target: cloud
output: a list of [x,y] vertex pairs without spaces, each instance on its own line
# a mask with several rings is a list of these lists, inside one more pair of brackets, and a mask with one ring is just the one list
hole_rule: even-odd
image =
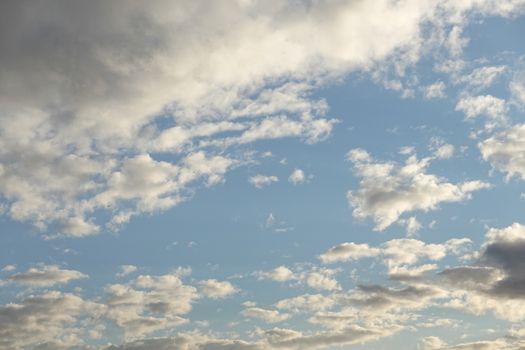
[[308,273],[305,275],[304,279],[307,285],[312,288],[319,290],[326,290],[330,291],[342,289],[338,282],[333,276],[337,273],[337,270],[327,269],[319,269]]
[[485,66],[473,70],[469,75],[464,76],[459,79],[458,78],[458,82],[464,83],[471,89],[475,91],[479,91],[486,88],[490,87],[508,68],[504,66]]
[[274,182],[278,182],[278,178],[277,176],[273,176],[265,175],[258,174],[258,175],[251,176],[248,180],[250,184],[259,189],[269,185]]
[[0,270],[3,272],[11,272],[15,270],[16,270],[16,265],[8,264],[10,265],[6,265]]
[[290,175],[288,178],[288,181],[294,185],[302,184],[306,182],[307,180],[307,178],[303,170],[299,169],[294,169],[294,170]]
[[87,278],[88,276],[76,270],[63,269],[56,265],[41,265],[43,266],[33,267],[24,272],[17,273],[6,278],[5,281],[33,287],[48,287],[60,284],[64,284],[73,280]]
[[399,331],[399,328],[394,327],[381,329],[377,328],[366,329],[362,327],[352,326],[343,330],[319,332],[305,333],[282,328],[275,328],[258,332],[261,339],[257,340],[247,341],[236,339],[227,339],[213,338],[204,335],[193,333],[181,334],[175,337],[169,338],[158,338],[139,340],[127,343],[120,346],[109,346],[104,350],[143,350],[147,349],[174,350],[192,349],[199,350],[211,349],[238,350],[267,350],[280,349],[289,350],[312,349],[321,349],[333,346],[341,346],[362,343],[391,335]]
[[368,257],[374,257],[380,254],[382,250],[375,248],[371,247],[367,244],[356,244],[352,242],[348,242],[332,247],[326,252],[320,255],[319,258],[323,263],[333,263],[343,261],[355,260]]
[[525,180],[525,124],[517,124],[496,134],[481,142],[478,145],[484,160],[489,162],[493,168],[507,174],[508,179],[514,176],[518,176],[523,180]]
[[482,95],[478,96],[470,96],[460,99],[456,106],[456,111],[464,112],[466,120],[472,120],[480,116],[484,116],[488,118],[486,125],[487,129],[491,129],[498,125],[506,125],[506,113],[508,108],[505,100],[489,95]]
[[494,340],[480,341],[461,343],[454,345],[450,345],[441,339],[434,336],[430,336],[422,339],[421,343],[423,347],[423,350],[484,350],[484,349],[488,350],[495,349],[508,350],[517,349],[521,348],[519,339],[505,338],[498,339]]
[[265,309],[257,307],[251,307],[243,310],[241,313],[244,317],[260,319],[268,323],[276,323],[284,321],[288,319],[290,315],[286,313],[281,313],[277,310],[273,310]]
[[438,81],[424,88],[424,97],[427,99],[441,99],[446,97],[446,85],[442,81]]
[[213,279],[203,281],[199,282],[199,289],[201,293],[205,296],[209,298],[216,299],[220,299],[225,298],[234,294],[238,292],[238,289],[229,282],[227,281],[220,281]]
[[311,266],[307,268],[300,266],[293,271],[284,266],[280,266],[270,271],[257,271],[252,274],[260,279],[270,279],[279,282],[283,282],[296,281],[309,287],[318,290],[323,290],[328,291],[339,290],[341,287],[334,277],[340,270],[326,268],[315,266]]
[[451,158],[454,154],[454,150],[455,150],[454,146],[450,144],[444,144],[437,148],[435,152],[436,153],[434,153],[437,158],[443,159],[447,159]]
[[86,327],[91,328],[99,317],[104,313],[104,306],[93,302],[87,301],[73,294],[52,291],[36,296],[29,296],[16,303],[0,305],[0,349],[20,349],[24,348],[53,349],[66,349],[75,348],[85,344],[85,340],[89,340],[89,335],[85,331]]
[[409,156],[403,165],[390,162],[382,162],[376,161],[365,151],[361,149],[355,149],[348,152],[347,159],[353,163],[355,174],[361,178],[358,190],[347,192],[348,203],[353,208],[353,217],[360,219],[371,217],[375,221],[375,231],[383,231],[398,220],[402,214],[419,210],[423,211],[436,210],[440,203],[465,201],[470,198],[471,192],[490,187],[487,183],[479,181],[468,181],[456,184],[450,183],[445,179],[432,174],[427,174],[426,170],[431,160],[430,158],[417,159],[415,155]]
[[357,71],[370,72],[380,66],[395,65],[398,71],[417,62],[424,53],[446,44],[443,40],[428,40],[436,32],[447,32],[451,42],[462,42],[460,22],[468,22],[468,14],[510,16],[520,12],[524,4],[517,0],[461,2],[435,0],[395,2],[383,0],[373,4],[338,1],[331,3],[242,1],[210,3],[202,0],[174,4],[166,0],[132,1],[117,5],[102,1],[59,1],[52,4],[3,1],[0,10],[2,14],[0,53],[3,68],[0,83],[0,193],[9,217],[17,221],[33,223],[39,230],[78,237],[99,233],[105,228],[115,229],[136,215],[170,209],[191,195],[196,188],[219,183],[237,162],[230,148],[270,139],[295,137],[307,143],[320,142],[328,137],[337,121],[327,117],[327,102],[313,97],[314,90]]
[[385,242],[379,246],[375,247],[364,244],[356,244],[352,242],[346,242],[332,247],[318,257],[325,264],[350,261],[366,258],[381,258],[381,262],[388,266],[390,278],[399,279],[416,277],[428,271],[436,269],[436,265],[425,265],[414,268],[413,266],[423,260],[438,261],[444,258],[448,255],[457,255],[463,252],[472,243],[470,239],[451,239],[441,244],[428,244],[422,241],[414,239],[403,238],[390,240]]
[[260,271],[255,274],[261,278],[265,278],[280,282],[284,282],[293,280],[298,278],[290,269],[285,266],[279,266],[274,269],[266,272]]
[[295,312],[312,311],[321,311],[329,309],[335,305],[335,302],[333,298],[327,297],[320,294],[306,294],[286,299],[283,299],[276,303],[275,305],[278,309],[287,310]]
[[121,265],[120,268],[120,272],[119,272],[115,275],[118,277],[123,277],[127,275],[137,271],[138,269],[136,266],[132,265]]

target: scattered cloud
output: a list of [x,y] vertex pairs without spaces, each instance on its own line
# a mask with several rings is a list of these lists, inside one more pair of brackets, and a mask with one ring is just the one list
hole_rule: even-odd
[[291,174],[288,178],[288,181],[294,185],[297,185],[302,184],[308,181],[308,177],[305,174],[303,170],[299,169],[296,168]]
[[248,180],[250,184],[259,189],[260,189],[269,185],[275,182],[278,182],[278,178],[277,176],[269,175],[263,175],[259,174],[257,175],[251,176]]
[[438,81],[424,88],[424,97],[427,99],[442,99],[446,97],[446,87],[445,83],[441,81]]
[[3,281],[34,287],[48,287],[60,284],[64,284],[74,280],[87,278],[88,276],[76,270],[64,269],[57,265],[43,265],[41,266],[33,267],[24,272],[17,273],[8,277]]
[[138,269],[136,266],[132,265],[121,265],[120,268],[120,272],[119,272],[115,275],[118,277],[123,277],[137,271]]
[[525,181],[525,124],[518,124],[495,134],[478,144],[481,153],[484,160],[489,162],[494,169],[501,171],[507,174],[508,179],[517,176]]
[[201,293],[205,296],[209,298],[216,299],[220,299],[225,298],[234,294],[238,292],[238,289],[229,282],[227,281],[219,281],[215,279],[210,279],[203,281],[199,282],[199,289]]
[[349,204],[353,208],[353,217],[360,219],[371,217],[375,221],[375,231],[382,231],[400,219],[402,214],[417,211],[424,211],[435,210],[440,203],[458,202],[470,199],[471,192],[490,187],[487,183],[480,181],[470,181],[454,184],[441,177],[425,172],[430,162],[430,158],[417,159],[415,155],[409,156],[404,164],[376,161],[365,151],[361,149],[355,149],[348,152],[347,159],[353,163],[355,174],[361,178],[358,190],[350,191],[347,194]]

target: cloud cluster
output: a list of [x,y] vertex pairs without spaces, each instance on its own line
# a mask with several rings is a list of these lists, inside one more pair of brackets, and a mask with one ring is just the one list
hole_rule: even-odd
[[440,203],[457,202],[469,199],[472,192],[489,187],[487,183],[480,181],[470,181],[454,184],[441,177],[425,172],[432,158],[417,159],[415,155],[409,156],[404,164],[397,164],[393,162],[385,162],[375,161],[364,149],[353,149],[347,155],[347,159],[352,162],[355,174],[361,178],[359,189],[348,192],[347,196],[349,204],[353,208],[353,216],[359,219],[370,217],[375,221],[375,230],[382,231],[400,219],[403,214],[415,211],[427,211],[437,209]]
[[[15,220],[33,223],[37,228],[74,236],[82,236],[116,228],[134,215],[168,209],[190,196],[195,186],[217,184],[239,159],[224,149],[268,139],[296,137],[308,143],[318,142],[329,136],[336,121],[326,117],[327,103],[311,97],[314,88],[358,70],[368,71],[393,57],[398,71],[417,61],[430,45],[443,46],[452,32],[462,34],[459,22],[466,21],[469,13],[508,16],[523,10],[522,0],[438,1],[434,0],[397,2],[381,0],[373,4],[338,1],[327,3],[289,1],[280,3],[261,1],[193,1],[189,4],[158,0],[145,2],[136,0],[115,4],[97,0],[88,2],[58,0],[51,3],[33,3],[8,0],[1,3],[0,58],[3,67],[0,82],[0,194],[10,217]],[[94,213],[106,210],[110,215],[109,223]],[[433,33],[445,33],[441,39]]]

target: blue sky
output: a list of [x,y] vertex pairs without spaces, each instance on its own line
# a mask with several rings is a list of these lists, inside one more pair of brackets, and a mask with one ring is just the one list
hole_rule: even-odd
[[525,207],[525,125],[522,120],[525,104],[524,2],[520,0],[404,1],[197,1],[190,3],[163,0],[119,2],[56,1],[45,3],[3,2],[0,10],[0,150],[0,349],[167,349],[171,350],[370,349],[519,349],[525,345],[525,223],[521,216]]

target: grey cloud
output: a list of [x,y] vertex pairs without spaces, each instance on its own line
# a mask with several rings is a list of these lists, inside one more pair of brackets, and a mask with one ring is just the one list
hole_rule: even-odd
[[45,348],[67,349],[82,345],[87,338],[79,322],[83,322],[85,326],[97,319],[102,315],[105,309],[103,305],[84,300],[76,295],[57,292],[48,292],[41,295],[27,297],[19,303],[0,305],[0,349],[20,349],[30,347],[36,348],[40,347]]

